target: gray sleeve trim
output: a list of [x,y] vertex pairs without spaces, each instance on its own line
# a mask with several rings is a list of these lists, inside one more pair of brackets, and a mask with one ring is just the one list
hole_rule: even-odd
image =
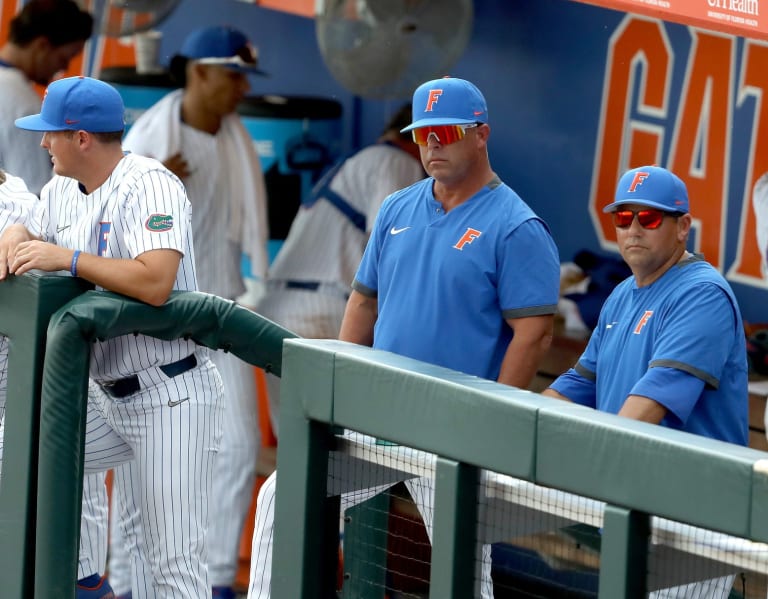
[[528,307],[524,308],[503,310],[501,315],[506,319],[511,319],[535,316],[556,314],[557,308],[556,304],[551,305],[547,305]]
[[368,297],[377,298],[377,290],[372,289],[364,285],[355,279],[351,284],[352,289]]
[[693,367],[688,364],[672,360],[655,360],[650,363],[649,368],[658,367],[663,367],[672,368],[683,371],[701,380],[714,389],[719,389],[719,379],[716,378],[703,371]]
[[596,382],[596,374],[582,366],[580,362],[577,362],[575,366],[573,367],[576,372],[581,376],[592,382]]

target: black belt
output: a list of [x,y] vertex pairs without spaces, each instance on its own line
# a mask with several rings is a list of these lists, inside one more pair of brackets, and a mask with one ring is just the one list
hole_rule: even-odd
[[317,291],[321,284],[319,281],[309,281],[289,280],[285,280],[285,288],[290,289],[301,289],[311,291]]
[[[141,387],[138,376],[135,374],[124,378],[106,382],[100,383],[101,388],[112,397],[117,398],[125,397],[139,391]],[[178,361],[158,367],[167,377],[172,378],[189,370],[197,366],[197,360],[195,354],[190,355]]]

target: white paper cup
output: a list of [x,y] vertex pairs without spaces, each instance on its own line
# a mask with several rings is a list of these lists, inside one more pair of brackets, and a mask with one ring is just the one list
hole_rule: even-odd
[[136,64],[136,71],[140,74],[148,74],[162,72],[162,67],[160,64],[160,49],[162,38],[162,32],[154,30],[150,30],[134,34],[134,45]]

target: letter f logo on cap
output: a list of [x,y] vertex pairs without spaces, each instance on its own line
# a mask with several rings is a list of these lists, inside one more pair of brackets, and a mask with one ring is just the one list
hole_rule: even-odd
[[649,177],[650,173],[646,172],[639,171],[635,173],[633,179],[629,187],[628,192],[635,192],[638,186],[642,185],[643,182]]
[[433,110],[434,103],[435,105],[444,91],[441,89],[433,89],[429,91],[429,95],[427,100],[427,104],[424,112],[429,112]]

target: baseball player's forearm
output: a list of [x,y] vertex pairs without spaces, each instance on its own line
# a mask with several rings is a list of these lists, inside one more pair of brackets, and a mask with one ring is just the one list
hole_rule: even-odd
[[173,288],[181,257],[181,254],[174,250],[152,250],[132,259],[105,258],[89,254],[81,253],[77,259],[76,270],[77,275],[105,289],[131,297],[155,306],[162,305],[168,298]]
[[541,360],[548,350],[551,344],[553,333],[553,315],[548,315],[511,319],[508,322],[514,331],[514,336],[507,349],[500,371],[498,382],[523,389],[528,387],[536,374]]
[[540,394],[551,397],[561,400],[571,402],[572,400],[564,395],[555,390],[551,388],[543,389]]
[[156,306],[162,305],[166,301],[172,290],[175,281],[181,254],[174,250],[154,250],[144,253],[133,259],[106,258],[37,240],[21,242],[16,246],[12,261],[9,262],[9,273],[20,275],[33,269],[49,272],[69,270],[74,276],[81,277],[107,290],[122,294]]
[[662,405],[655,401],[646,397],[635,395],[629,395],[626,400],[618,414],[617,415],[654,424],[659,424],[667,413],[667,409]]
[[373,342],[373,331],[377,316],[377,300],[353,290],[347,303],[339,335],[340,340],[363,345],[371,346]]

